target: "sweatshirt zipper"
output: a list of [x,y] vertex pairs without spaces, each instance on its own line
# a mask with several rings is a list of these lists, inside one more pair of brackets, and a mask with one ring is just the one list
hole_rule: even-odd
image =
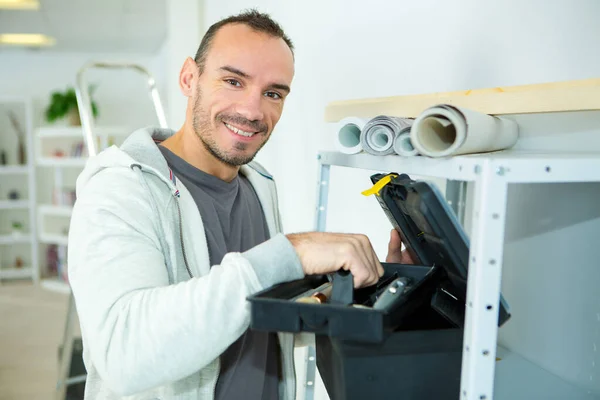
[[[179,234],[182,251],[185,266],[190,278],[193,278],[193,275],[189,267],[183,237],[182,218],[181,213],[181,209],[179,201],[179,190],[176,190],[173,194],[174,199],[177,207],[178,219]],[[217,370],[217,374],[212,384],[212,388],[211,392],[214,400],[214,398],[217,384],[219,376],[220,364],[220,358],[217,358],[217,364],[216,368]]]
[[[180,193],[174,183],[170,183],[166,182],[162,176],[150,167],[143,169],[140,164],[132,164],[130,167],[132,168],[137,167],[141,173],[147,172],[156,176],[165,184],[169,187],[174,198],[177,208],[178,213],[179,229],[179,234],[185,266],[190,278],[193,278],[193,275],[190,269],[185,249],[183,238],[182,220],[180,207],[179,200]],[[148,190],[150,195],[151,195],[150,189],[146,185]]]
[[[179,234],[183,257],[185,266],[190,278],[194,278],[189,265],[187,258],[183,236],[182,220],[180,202],[179,204],[180,193],[174,183],[173,188],[172,194],[177,207]],[[219,377],[220,365],[220,358],[217,358],[217,375],[212,385],[212,394],[214,399],[217,382]],[[171,189],[171,184],[165,182],[162,176],[151,169],[146,169],[146,171],[156,176]],[[143,174],[141,165],[135,164],[139,169]],[[133,164],[131,167],[133,168]]]
[[182,223],[181,210],[179,202],[179,196],[178,198],[179,191],[177,191],[174,195],[178,213],[179,227],[179,233],[182,250],[183,257],[185,266],[190,278],[193,278],[193,275],[189,267],[189,266],[186,253],[185,246],[183,239],[183,234]]

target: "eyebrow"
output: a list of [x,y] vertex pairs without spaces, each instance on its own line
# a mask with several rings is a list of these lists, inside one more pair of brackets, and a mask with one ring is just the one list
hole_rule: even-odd
[[[251,79],[252,77],[250,75],[239,69],[228,65],[220,67],[220,70],[229,72],[235,74],[239,76],[247,79]],[[284,84],[278,83],[272,83],[267,87],[274,89],[285,91],[289,93],[291,90],[289,86]]]
[[227,71],[234,74],[238,75],[244,78],[250,78],[252,77],[248,74],[234,67],[225,65],[227,66],[221,66],[220,70]]

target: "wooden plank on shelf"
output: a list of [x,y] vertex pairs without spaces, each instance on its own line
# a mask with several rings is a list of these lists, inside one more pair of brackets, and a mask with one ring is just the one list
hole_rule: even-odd
[[390,115],[408,118],[415,118],[428,107],[439,104],[449,104],[492,115],[544,113],[552,112],[583,111],[600,110],[600,78],[591,79],[502,87],[424,94],[340,101],[329,103],[325,110],[325,122],[336,122],[346,117],[355,117],[370,118],[380,115]]

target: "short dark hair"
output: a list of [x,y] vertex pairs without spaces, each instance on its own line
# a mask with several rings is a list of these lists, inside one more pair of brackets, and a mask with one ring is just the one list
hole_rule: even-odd
[[231,16],[221,20],[211,25],[205,34],[197,51],[194,59],[201,73],[203,72],[208,51],[216,33],[222,27],[229,24],[242,24],[246,25],[257,32],[265,33],[274,37],[283,39],[294,55],[294,47],[292,41],[285,33],[279,24],[271,18],[268,14],[260,12],[254,9],[250,9],[242,12],[240,14]]

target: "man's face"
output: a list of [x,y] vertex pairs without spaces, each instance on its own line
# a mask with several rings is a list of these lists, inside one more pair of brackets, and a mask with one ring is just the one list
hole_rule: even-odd
[[194,104],[192,124],[194,130],[210,153],[227,164],[237,166],[249,163],[267,141],[273,129],[281,116],[285,98],[289,92],[294,72],[293,57],[290,49],[282,39],[272,37],[263,33],[258,33],[244,25],[236,24],[223,26],[216,34],[208,52],[204,69],[198,80],[198,86],[193,98]]

